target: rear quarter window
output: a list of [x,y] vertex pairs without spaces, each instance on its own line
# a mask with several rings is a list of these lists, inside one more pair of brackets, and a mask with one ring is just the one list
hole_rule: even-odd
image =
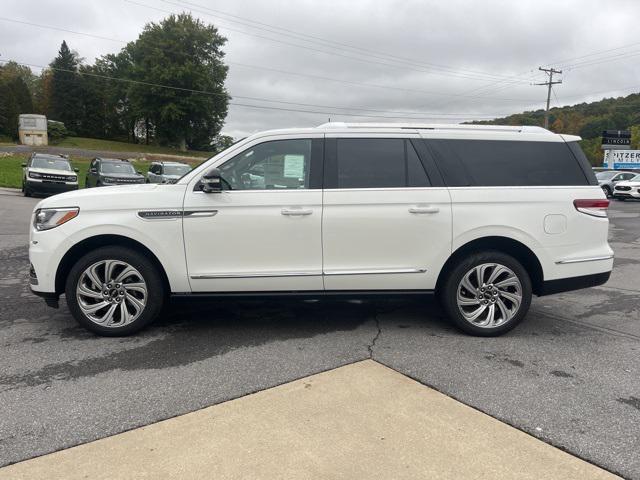
[[[441,171],[447,185],[452,186],[576,186],[594,184],[581,164],[582,159],[576,156],[566,142],[548,142],[477,140],[435,139],[425,141],[433,153],[438,167]],[[579,153],[584,156],[580,149]]]

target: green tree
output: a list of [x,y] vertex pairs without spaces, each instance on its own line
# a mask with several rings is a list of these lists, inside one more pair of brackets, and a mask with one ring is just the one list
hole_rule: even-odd
[[[227,111],[229,97],[224,86],[228,68],[222,61],[224,55],[222,48],[226,41],[213,25],[207,25],[188,14],[170,15],[159,24],[151,23],[146,25],[143,32],[136,41],[125,47],[125,55],[131,59],[131,78],[145,84],[133,84],[129,89],[130,112],[138,116],[137,129],[148,133],[151,128],[160,144],[176,145],[183,150],[187,148],[202,148],[210,144],[222,127]],[[171,89],[154,86],[149,84],[169,85],[177,89]]]
[[33,101],[29,86],[33,76],[28,68],[22,67],[10,61],[8,64],[0,68],[0,134],[12,137],[17,139],[18,133],[18,115],[25,113],[33,113]]
[[80,61],[77,54],[71,51],[65,41],[63,41],[57,56],[50,64],[52,72],[50,99],[50,111],[46,113],[51,119],[63,122],[68,130],[72,132],[77,132],[82,123],[82,103],[80,79],[78,73],[78,68]]

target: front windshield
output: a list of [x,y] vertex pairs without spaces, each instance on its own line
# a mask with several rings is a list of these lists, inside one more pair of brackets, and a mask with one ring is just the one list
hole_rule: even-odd
[[640,182],[640,174],[639,174],[634,177],[633,177],[629,180],[627,181],[634,182]]
[[109,174],[132,174],[136,173],[134,167],[130,163],[124,162],[117,163],[113,162],[105,162],[101,164],[101,172]]
[[608,180],[610,179],[618,173],[617,171],[601,171],[603,172],[598,172],[595,177],[599,180]]
[[177,175],[182,176],[187,173],[193,169],[188,165],[165,165],[164,168],[164,174],[167,175]]
[[57,170],[72,171],[71,167],[68,161],[64,159],[47,158],[39,157],[35,157],[32,162],[31,167],[34,168],[52,169]]

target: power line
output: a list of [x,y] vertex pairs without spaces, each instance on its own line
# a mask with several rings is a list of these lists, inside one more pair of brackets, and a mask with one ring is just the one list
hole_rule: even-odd
[[[302,73],[243,63],[226,61],[227,65],[234,65],[243,67],[275,72],[288,75],[305,77],[359,86],[365,86],[375,88],[409,92],[421,93],[426,95],[441,96],[463,96],[465,95],[452,94],[391,86],[352,81],[323,76],[314,75]],[[128,41],[72,30],[54,26],[40,24],[2,17],[0,17],[0,21],[4,21],[21,24],[49,30],[59,31],[92,38],[111,41],[127,45]],[[535,101],[531,99],[492,97],[487,97],[496,100],[526,102]],[[465,97],[473,98],[470,95]]]
[[[358,54],[385,60],[390,60],[414,66],[419,66],[427,68],[440,70],[452,73],[460,72],[462,73],[480,75],[491,78],[516,78],[516,77],[485,72],[457,68],[429,62],[420,61],[348,44],[327,39],[322,37],[300,32],[275,25],[246,18],[187,1],[180,1],[162,0],[163,2],[174,6],[191,8],[196,7],[203,10],[193,10],[198,12],[207,14],[218,19],[221,14],[224,20],[229,21],[253,28],[264,30],[275,34],[288,36],[305,41],[313,43],[319,43],[323,46],[346,48],[358,52],[365,52]],[[223,17],[231,17],[239,20],[232,20]],[[213,12],[217,15],[213,15],[205,12]]]
[[[306,45],[302,45],[281,40],[251,32],[244,31],[225,26],[220,26],[220,28],[234,32],[255,37],[298,48],[321,53],[328,55],[332,55],[361,62],[395,68],[401,68],[422,73],[428,73],[450,77],[470,79],[473,80],[487,80],[487,77],[475,76],[437,71],[433,71],[423,68],[415,68],[405,65],[394,64],[357,57],[338,52],[324,50]],[[176,12],[141,3],[133,0],[123,0],[126,2],[135,5],[158,11],[170,14],[177,14]],[[218,18],[205,12],[200,12],[205,15]]]
[[[494,118],[503,114],[483,114],[461,113],[415,112],[398,112],[382,110],[364,109],[356,107],[342,107],[281,101],[257,97],[236,96],[235,98],[273,103],[280,103],[288,105],[306,106],[333,109],[356,110],[361,110],[372,111],[382,113],[404,113],[406,116],[390,116],[361,114],[354,112],[344,112],[314,111],[295,109],[229,102],[229,104],[244,107],[312,113],[360,117],[402,119],[451,118],[460,118],[487,117]],[[88,72],[77,71],[73,70],[54,67],[49,67],[10,60],[0,60],[1,63],[6,63],[13,62],[20,65],[29,67],[59,71],[98,78],[142,85],[150,87],[163,88],[192,93],[209,95],[214,96],[222,96],[229,97],[229,94],[224,93],[193,89],[130,79],[116,77]],[[411,117],[406,115],[431,115],[431,117]]]

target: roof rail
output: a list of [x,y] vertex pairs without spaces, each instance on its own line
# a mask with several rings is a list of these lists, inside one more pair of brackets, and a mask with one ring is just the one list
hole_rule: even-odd
[[553,133],[548,130],[537,126],[520,126],[498,125],[457,124],[433,124],[411,123],[358,123],[336,122],[330,122],[319,125],[315,128],[322,129],[344,128],[367,129],[414,129],[437,130],[474,131],[508,132],[517,133]]

